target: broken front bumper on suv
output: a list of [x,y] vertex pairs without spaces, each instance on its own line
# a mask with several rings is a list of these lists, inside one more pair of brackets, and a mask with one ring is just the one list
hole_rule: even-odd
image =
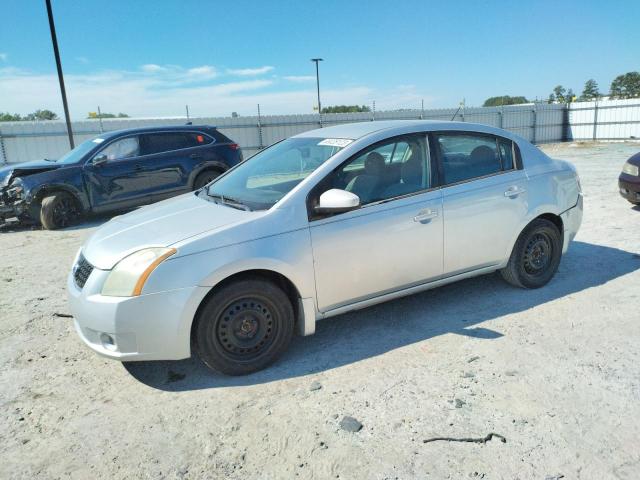
[[0,187],[0,221],[5,219],[14,217],[21,218],[28,212],[28,205],[25,198],[23,184],[17,179],[10,184],[2,187]]

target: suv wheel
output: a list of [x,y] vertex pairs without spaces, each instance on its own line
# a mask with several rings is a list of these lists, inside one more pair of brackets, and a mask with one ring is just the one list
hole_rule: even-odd
[[280,288],[268,281],[255,278],[236,281],[225,285],[208,298],[199,313],[193,333],[195,350],[203,362],[212,369],[228,375],[244,375],[263,369],[275,361],[287,348],[293,335],[294,325],[294,313],[290,300]]
[[207,170],[197,175],[197,176],[194,182],[193,189],[197,190],[212,182],[216,178],[220,175],[220,172],[212,170]]
[[536,219],[528,225],[520,235],[515,245],[507,266],[500,271],[503,278],[512,285],[523,288],[538,288],[547,284],[555,274],[559,265],[562,253],[562,236],[555,224],[545,219]]
[[81,217],[81,209],[76,199],[70,194],[66,192],[56,192],[42,199],[40,213],[40,220],[42,225],[45,229],[52,230],[67,227],[73,225],[79,221]]

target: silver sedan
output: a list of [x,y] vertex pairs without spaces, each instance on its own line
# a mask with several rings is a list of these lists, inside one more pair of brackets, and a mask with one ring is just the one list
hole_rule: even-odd
[[207,366],[230,375],[246,374],[266,367],[285,351],[294,334],[313,335],[318,320],[472,276],[500,271],[505,280],[516,287],[537,288],[549,283],[582,221],[582,196],[578,176],[571,164],[550,158],[521,137],[500,129],[467,123],[416,121],[383,121],[342,125],[306,132],[274,144],[197,191],[114,218],[97,230],[77,254],[67,285],[77,333],[90,348],[107,357],[123,361],[186,359],[193,348]]

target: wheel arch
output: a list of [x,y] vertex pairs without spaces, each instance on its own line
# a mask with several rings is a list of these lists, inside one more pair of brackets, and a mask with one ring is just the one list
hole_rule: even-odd
[[[196,310],[191,323],[190,332],[190,337],[192,341],[200,313],[204,307],[209,298],[213,295],[221,288],[236,281],[249,278],[258,278],[269,281],[280,287],[290,300],[294,313],[294,323],[296,328],[300,330],[299,324],[306,322],[305,313],[301,303],[302,297],[297,287],[288,277],[281,273],[274,270],[266,269],[249,269],[236,272],[227,276],[210,288],[208,292],[201,300]],[[315,322],[315,318],[311,319]]]
[[207,161],[194,168],[190,174],[188,183],[189,189],[193,189],[195,182],[196,178],[202,173],[206,171],[215,171],[221,174],[230,168],[226,164],[220,161]]
[[518,239],[524,230],[534,221],[538,219],[544,219],[553,223],[558,229],[562,240],[564,237],[564,223],[559,213],[548,210],[546,211],[539,211],[527,219],[511,240],[509,244],[509,248],[505,255],[503,263],[500,267],[501,268],[507,263]]
[[80,207],[83,213],[88,212],[90,208],[84,195],[76,189],[68,185],[62,184],[47,184],[39,188],[39,189],[32,193],[29,203],[29,207],[30,215],[33,216],[36,211],[39,213],[40,206],[42,201],[45,197],[58,192],[62,192],[70,194],[76,201]]

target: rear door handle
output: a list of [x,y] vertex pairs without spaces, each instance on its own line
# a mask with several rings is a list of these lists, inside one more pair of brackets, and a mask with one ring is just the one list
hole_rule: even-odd
[[203,158],[202,157],[202,155],[194,153],[190,155],[190,158],[195,159]]
[[511,197],[519,195],[525,193],[526,191],[525,189],[517,186],[511,186],[504,192],[504,196],[507,197]]
[[420,212],[412,219],[416,222],[425,222],[432,219],[436,218],[438,215],[438,211],[436,210],[427,209]]
[[140,164],[136,164],[134,168],[136,171],[140,171],[143,170],[143,166]]

